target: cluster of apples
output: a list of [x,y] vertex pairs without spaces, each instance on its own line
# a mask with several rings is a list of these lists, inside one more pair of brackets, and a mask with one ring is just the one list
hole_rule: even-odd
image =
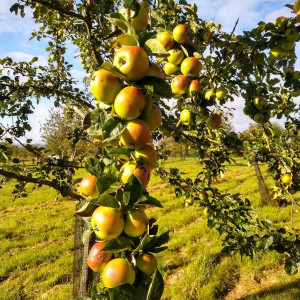
[[[195,56],[186,57],[184,53],[180,48],[180,45],[188,43],[193,44],[189,42],[190,36],[190,28],[184,24],[179,24],[174,28],[172,33],[165,31],[158,34],[157,39],[161,44],[170,54],[167,58],[168,62],[165,63],[163,69],[166,75],[170,76],[174,74],[174,76],[171,82],[171,88],[174,95],[183,95],[187,93],[189,97],[192,97],[194,92],[197,92],[203,94],[204,90],[202,83],[197,78],[202,68],[201,62]],[[215,92],[212,90],[206,90],[205,97],[208,101],[212,96],[216,96],[219,99],[225,99],[227,92],[224,87],[219,87]],[[219,114],[213,113],[208,119],[206,118],[208,126],[213,129],[217,129],[221,126],[222,120]],[[191,126],[194,124],[192,120],[191,113],[189,110],[185,109],[181,111],[180,118],[180,122],[187,126]]]
[[[157,129],[162,121],[162,114],[160,109],[143,90],[131,84],[147,76],[164,77],[163,72],[159,66],[150,62],[145,51],[140,46],[124,46],[115,52],[113,64],[127,79],[123,81],[111,71],[104,69],[94,72],[90,85],[91,90],[98,103],[114,106],[112,110],[117,116],[126,121],[126,126],[120,137],[120,143],[131,151],[131,159],[127,157],[127,162],[120,168],[119,179],[125,185],[133,173],[140,181],[143,188],[147,188],[150,178],[150,172],[157,164],[157,154],[153,147],[148,144],[151,136],[151,132]],[[148,218],[144,210],[140,207],[136,207],[124,214],[117,208],[100,206],[93,213],[91,220],[92,227],[95,233],[101,240],[92,247],[88,259],[88,265],[96,272],[102,272],[103,283],[105,287],[111,288],[124,284],[131,284],[135,283],[136,272],[131,262],[124,258],[119,258],[116,253],[114,259],[112,259],[113,254],[102,250],[106,241],[116,238],[121,235],[137,238],[144,234],[148,225]],[[153,274],[157,267],[157,261],[153,253],[143,253],[135,257],[136,268],[148,275]],[[96,185],[97,177],[90,175],[83,179],[79,186],[79,192],[84,195],[93,198],[99,197]]]
[[276,19],[274,23],[276,27],[278,27],[282,33],[282,38],[277,40],[276,45],[271,49],[269,54],[271,60],[277,60],[282,58],[285,53],[294,49],[295,47],[295,43],[299,38],[299,33],[295,26],[293,25],[287,27],[287,21],[286,23],[287,17],[285,17],[281,16]]

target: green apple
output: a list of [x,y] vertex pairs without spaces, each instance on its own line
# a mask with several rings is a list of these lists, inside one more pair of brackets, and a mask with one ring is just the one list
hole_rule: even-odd
[[294,42],[285,41],[280,44],[282,45],[280,45],[283,50],[288,51],[292,50],[294,48],[295,44]]
[[258,96],[254,98],[253,103],[257,109],[261,111],[262,110],[266,107],[268,103],[267,104],[266,100]]
[[259,124],[260,124],[264,123],[265,119],[264,115],[261,113],[256,113],[254,117],[254,121]]
[[205,98],[206,100],[210,100],[211,97],[215,95],[214,91],[212,90],[208,90],[205,94]]
[[168,63],[165,64],[163,68],[164,71],[166,75],[178,74],[180,70],[179,66],[177,66],[173,64],[168,62]]
[[168,55],[168,59],[167,57],[169,63],[171,63],[175,65],[180,65],[184,58],[184,53],[179,49],[173,49],[168,51],[170,55],[169,57]]
[[187,126],[192,126],[193,124],[192,120],[191,119],[191,114],[189,110],[185,109],[181,111],[180,115],[180,119],[183,124]]
[[294,43],[299,37],[299,33],[295,27],[293,27],[288,29],[287,29],[285,33],[286,39],[290,42]]
[[227,93],[227,91],[225,87],[219,87],[216,91],[216,97],[220,100],[224,99],[226,97]]
[[270,59],[274,60],[279,59],[281,59],[283,57],[284,51],[278,46],[273,47],[270,51]]

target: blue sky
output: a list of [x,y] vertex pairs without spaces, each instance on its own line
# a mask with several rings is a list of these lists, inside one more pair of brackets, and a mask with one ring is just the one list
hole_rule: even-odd
[[[215,23],[221,23],[223,31],[231,31],[237,19],[240,19],[235,33],[240,33],[244,30],[248,30],[256,26],[259,21],[273,22],[279,16],[291,16],[289,9],[283,6],[288,3],[293,5],[294,1],[272,0],[195,0],[198,7],[198,13],[201,18],[207,21],[214,20]],[[39,59],[39,64],[47,64],[48,54],[44,49],[47,47],[47,43],[34,40],[29,41],[31,31],[38,26],[31,18],[29,13],[24,19],[17,15],[10,13],[9,9],[17,0],[1,0],[0,13],[0,57],[10,56],[17,61],[27,61],[36,55]],[[34,114],[30,118],[30,122],[33,129],[26,137],[31,138],[36,142],[40,142],[40,136],[39,131],[40,125],[48,115],[48,111],[51,106],[49,102],[44,100],[37,106]],[[238,132],[247,129],[248,125],[251,120],[241,112],[244,106],[244,100],[238,99],[230,105],[236,109],[233,125]],[[79,62],[79,58],[74,58],[76,49],[71,45],[68,47],[67,58],[74,66],[72,73],[79,82],[85,74]],[[299,57],[300,51],[299,46],[296,50]],[[296,69],[300,70],[300,63],[298,63]],[[82,86],[80,81],[79,86]]]

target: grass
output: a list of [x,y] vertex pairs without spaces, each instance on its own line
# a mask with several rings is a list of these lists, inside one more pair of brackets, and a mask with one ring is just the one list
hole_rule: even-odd
[[[206,227],[206,220],[202,215],[202,208],[196,206],[184,208],[182,199],[176,198],[171,187],[165,183],[157,176],[152,176],[150,187],[151,195],[162,201],[165,209],[153,208],[148,211],[148,215],[157,217],[161,232],[171,230],[171,236],[168,250],[158,255],[159,265],[166,282],[164,300],[221,299],[300,299],[300,275],[288,277],[283,270],[283,258],[274,252],[259,253],[252,261],[246,258],[241,259],[238,255],[230,258],[223,258],[219,255],[222,248],[222,240],[216,231]],[[45,187],[35,190],[26,198],[12,200],[13,181],[1,191],[0,214],[0,254],[2,259],[0,266],[0,299],[70,299],[72,291],[72,270],[73,232],[75,203],[60,197],[55,201],[55,191]],[[290,227],[290,207],[264,206],[260,200],[254,169],[247,166],[243,160],[237,158],[237,165],[231,165],[217,185],[222,192],[239,192],[249,198],[261,217],[268,218],[282,226]],[[167,162],[167,167],[178,167],[182,172],[186,172],[193,178],[202,169],[195,158],[187,158],[184,162],[177,157]],[[272,179],[266,176],[266,167],[261,167],[268,186],[272,186]],[[300,228],[300,217],[296,210],[294,218],[295,227]],[[81,171],[77,175],[82,176],[85,174]]]

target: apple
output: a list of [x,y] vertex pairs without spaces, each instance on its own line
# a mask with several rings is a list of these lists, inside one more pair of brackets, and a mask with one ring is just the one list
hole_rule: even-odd
[[136,167],[136,162],[134,161],[130,161],[126,163],[125,163],[120,170],[119,177],[121,182],[125,184],[126,184],[130,176],[133,174],[140,180],[143,188],[146,188],[150,180],[150,169],[147,164],[141,167],[137,168]]
[[174,77],[171,83],[171,88],[173,93],[177,95],[182,95],[186,93],[189,85],[190,81],[188,77],[183,75],[179,75],[175,77]]
[[158,33],[157,39],[166,50],[169,50],[173,48],[174,46],[174,40],[172,36],[169,32],[166,31],[159,34]]
[[278,47],[280,46],[276,46],[272,48],[269,53],[270,55],[270,59],[274,60],[279,59],[281,59],[282,58],[284,53],[282,49],[283,48]]
[[90,198],[97,198],[99,195],[99,193],[96,186],[97,178],[98,177],[91,175],[89,175],[84,178],[83,178],[78,187],[78,191],[81,195],[86,196]]
[[113,64],[120,72],[126,76],[127,80],[134,81],[142,79],[146,74],[149,68],[149,60],[147,55],[145,51],[141,47],[137,46],[125,46],[116,51],[114,58]]
[[227,93],[227,91],[225,87],[220,87],[216,90],[216,94],[215,92],[217,98],[220,100],[224,99],[226,97]]
[[179,24],[181,25],[177,25],[173,30],[173,37],[176,42],[180,44],[186,43],[189,39],[190,35],[190,29],[187,25],[183,24]]
[[131,209],[127,214],[125,218],[124,232],[125,232],[127,236],[132,237],[138,237],[142,235],[145,231],[147,227],[148,223],[148,218],[143,209]]
[[112,257],[112,253],[104,252],[106,251],[101,251],[104,247],[106,243],[105,244],[104,240],[93,245],[90,251],[87,259],[87,263],[90,268],[95,272],[99,272],[103,271],[104,268],[107,263],[111,258]]
[[299,33],[295,27],[294,27],[287,29],[285,32],[286,39],[290,42],[294,43],[299,37]]
[[135,119],[139,117],[146,103],[146,99],[144,94],[142,90],[136,87],[132,86],[127,86],[120,91],[116,97],[114,104],[114,108],[117,115],[122,119],[127,120],[131,120]]
[[201,71],[202,67],[201,62],[200,64],[199,60],[194,57],[188,57],[183,60],[181,66],[181,71],[183,75],[191,77],[195,77],[198,76],[200,71]]
[[264,99],[258,96],[254,98],[253,103],[257,109],[261,111],[262,110],[268,105],[267,101]]
[[200,200],[205,201],[208,199],[208,195],[206,191],[202,190],[200,191],[199,192],[199,196]]
[[122,83],[120,79],[111,72],[107,70],[103,69],[100,69],[93,74],[92,79],[90,83],[90,88],[92,93],[97,100],[102,102],[106,104],[111,104],[115,99],[117,95],[120,91],[122,88]]
[[194,202],[194,198],[190,197],[191,198],[187,198],[185,201],[185,206],[187,207],[188,206],[192,206]]
[[295,18],[296,22],[298,22],[299,24],[300,20],[300,9],[297,13]]
[[157,161],[157,154],[153,147],[149,146],[151,145],[146,145],[145,147],[138,149],[134,151],[134,156],[137,161],[142,161],[143,163],[148,165],[150,170],[154,169],[156,167]]
[[137,269],[138,269],[144,273],[149,276],[154,273],[157,268],[157,262],[156,258],[153,254],[149,253],[145,253],[136,257],[136,265]]
[[210,115],[207,121],[207,123],[208,127],[214,130],[217,129],[219,129],[222,123],[222,119],[220,115],[216,113],[214,113]]
[[184,54],[180,49],[176,48],[177,49],[173,49],[168,51],[170,55],[170,56],[167,57],[169,63],[171,63],[175,65],[178,65],[182,63],[180,62],[182,62],[184,58]]
[[179,73],[180,69],[179,67],[173,64],[168,62],[168,63],[165,64],[163,68],[164,71],[166,75],[169,75]]
[[191,114],[189,110],[185,109],[181,111],[180,115],[180,119],[183,124],[187,126],[192,126],[193,124],[192,120],[191,119]]
[[294,42],[285,41],[280,44],[282,45],[280,45],[283,50],[288,51],[292,50],[294,48],[295,44]]
[[284,174],[281,176],[281,182],[284,184],[289,185],[292,181],[292,175],[288,173]]
[[209,90],[207,91],[206,91],[205,95],[205,99],[207,100],[211,100],[209,99],[213,96],[215,96],[215,94],[213,90]]
[[145,76],[157,77],[158,78],[164,79],[164,74],[162,69],[156,64],[152,62],[150,62],[149,68]]
[[196,91],[200,93],[203,93],[203,87],[200,81],[198,80],[192,80],[188,88],[188,95],[191,96],[192,96],[194,91]]
[[143,147],[149,142],[150,138],[150,128],[146,122],[142,120],[138,119],[130,121],[128,121],[125,128],[120,137],[120,140],[122,144],[126,147],[130,149],[138,149]]
[[265,119],[264,115],[261,113],[256,113],[254,116],[254,121],[259,124],[260,124],[264,123]]
[[283,23],[287,18],[288,17],[280,16],[282,17],[278,17],[275,21],[274,23],[276,27],[281,28],[281,27]]
[[[131,10],[130,11],[130,23],[132,27],[136,30],[143,30],[147,27],[148,21],[148,17],[144,5],[140,4],[142,3],[136,2],[139,4],[140,8],[138,13],[136,17],[135,15],[135,11]],[[127,20],[127,10],[125,7],[121,7],[119,11],[119,13],[121,13]]]
[[110,260],[106,265],[103,271],[101,276],[103,281],[104,286],[107,288],[114,288],[118,286],[126,284],[131,285],[133,285],[135,281],[136,277],[135,269],[129,261],[123,258],[115,258],[117,259]]
[[119,236],[123,232],[124,226],[124,219],[122,214],[120,210],[116,208],[109,207],[103,206],[99,206],[93,213],[91,219],[91,224],[94,231],[97,236],[101,239],[106,240],[110,240],[115,238]]
[[298,89],[294,91],[290,94],[294,97],[296,97],[300,96],[300,89]]
[[140,117],[143,120],[149,125],[151,131],[155,131],[160,125],[162,122],[162,114],[161,110],[157,105],[153,104],[152,105],[151,109],[146,111],[146,110],[143,111]]

